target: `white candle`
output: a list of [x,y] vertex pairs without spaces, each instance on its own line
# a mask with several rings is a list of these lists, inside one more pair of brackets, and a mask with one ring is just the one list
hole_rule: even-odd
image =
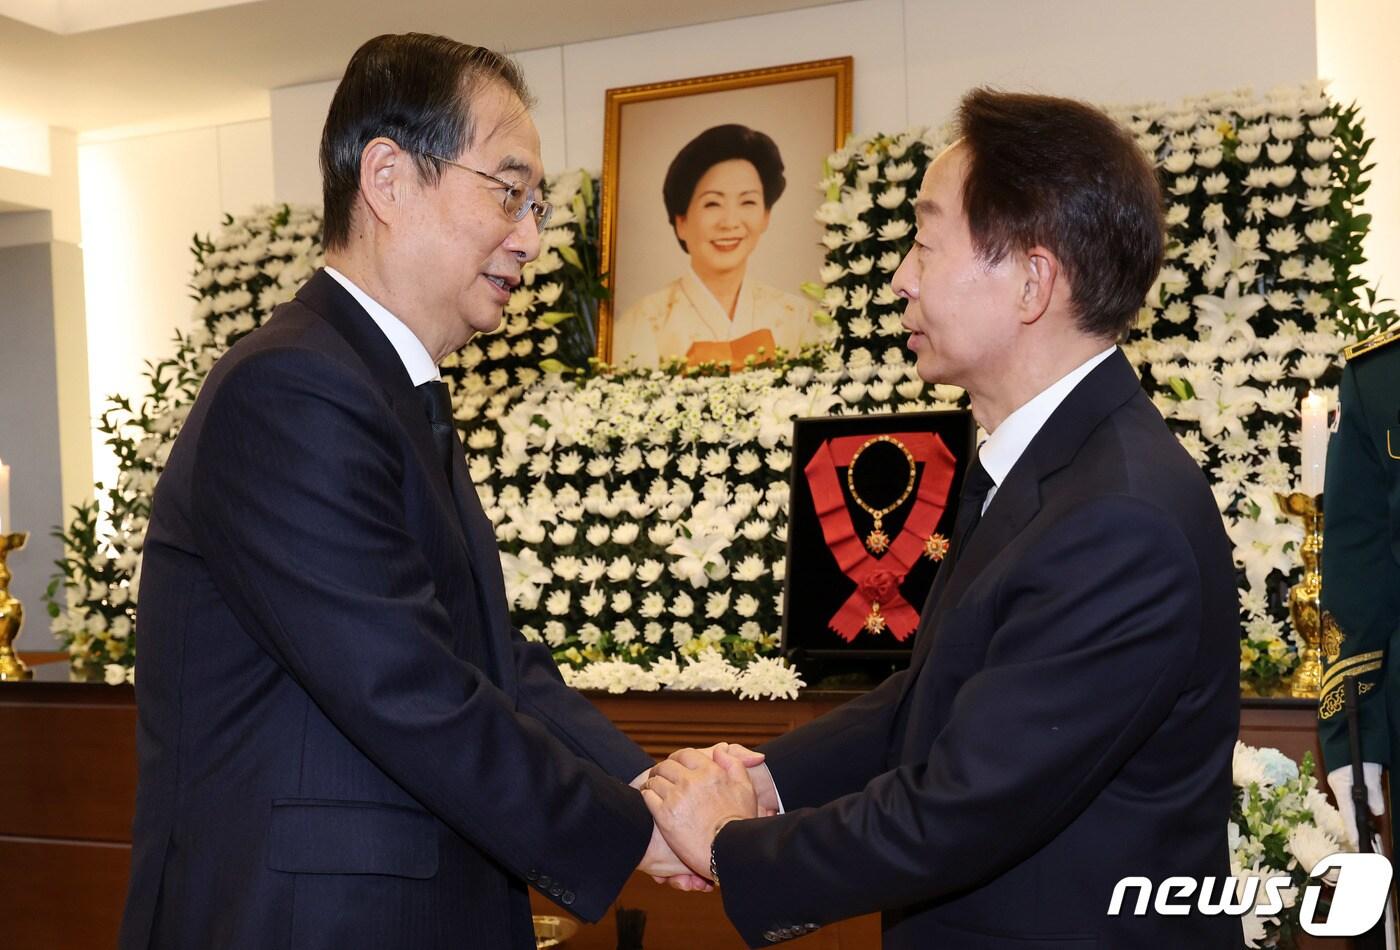
[[1302,402],[1302,438],[1301,447],[1302,457],[1301,490],[1304,494],[1313,495],[1323,493],[1328,435],[1327,414],[1325,397],[1319,392],[1311,390]]
[[0,460],[0,532],[6,531],[10,521],[10,500],[9,496],[10,468]]

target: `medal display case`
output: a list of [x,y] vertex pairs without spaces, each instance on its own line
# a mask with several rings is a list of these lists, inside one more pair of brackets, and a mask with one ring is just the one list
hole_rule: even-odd
[[837,677],[877,678],[906,663],[921,609],[949,549],[963,475],[975,448],[975,424],[969,411],[957,410],[866,416],[845,416],[797,419],[794,424],[792,480],[784,597],[783,649],[811,682]]

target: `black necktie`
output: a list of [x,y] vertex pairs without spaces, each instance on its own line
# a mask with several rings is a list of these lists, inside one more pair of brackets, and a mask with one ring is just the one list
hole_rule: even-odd
[[416,387],[422,399],[431,426],[435,444],[449,482],[452,482],[452,463],[453,455],[462,451],[462,445],[457,436],[453,421],[451,401],[447,385],[443,380],[431,380]]
[[960,493],[950,549],[938,568],[937,574],[926,599],[922,613],[926,616],[939,599],[950,578],[972,531],[980,519],[983,506],[989,492],[995,484],[981,463],[979,455],[975,454],[966,471]]
[[965,546],[967,541],[980,519],[987,496],[995,483],[982,464],[979,453],[975,455],[968,467],[960,495],[958,512],[955,522],[953,547],[956,552],[960,552]]

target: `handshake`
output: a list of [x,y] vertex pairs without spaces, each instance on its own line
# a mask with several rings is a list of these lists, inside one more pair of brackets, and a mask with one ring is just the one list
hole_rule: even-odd
[[718,879],[711,865],[711,847],[720,829],[730,820],[772,816],[779,811],[778,794],[763,755],[736,744],[719,743],[706,749],[681,749],[653,768],[638,775],[631,784],[640,791],[655,821],[650,843],[639,868],[657,881],[685,891],[710,891]]

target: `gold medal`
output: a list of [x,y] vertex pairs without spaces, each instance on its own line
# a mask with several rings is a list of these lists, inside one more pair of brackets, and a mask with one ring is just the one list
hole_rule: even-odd
[[872,603],[871,610],[864,622],[864,630],[872,634],[878,634],[888,627],[886,621],[880,610],[880,603],[877,601]]
[[879,554],[887,550],[889,546],[889,538],[882,529],[880,519],[876,517],[874,528],[870,534],[866,537],[865,542],[866,546],[872,553]]
[[926,540],[924,546],[924,554],[935,562],[940,562],[947,555],[950,545],[949,539],[934,531]]
[[[847,467],[847,483],[852,500],[873,518],[873,528],[864,541],[865,545],[872,554],[883,554],[891,545],[890,537],[883,531],[882,518],[897,509],[911,494],[916,484],[917,470],[916,461],[908,448],[895,437],[887,435],[878,435],[868,440],[855,451]],[[901,495],[889,506],[876,510],[866,503],[857,492],[854,479],[856,462],[866,449],[879,442],[886,442],[895,446],[904,454],[909,466],[908,481]],[[884,627],[884,619],[879,617],[880,629]],[[877,609],[871,618],[879,618]],[[872,620],[867,619],[867,630]]]

